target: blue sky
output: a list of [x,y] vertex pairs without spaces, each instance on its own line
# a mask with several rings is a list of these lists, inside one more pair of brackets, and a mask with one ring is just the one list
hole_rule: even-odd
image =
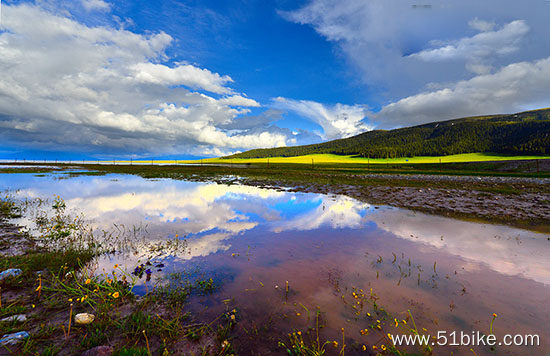
[[0,158],[63,159],[125,157],[200,157],[222,155],[254,148],[304,144],[347,137],[372,129],[388,129],[471,115],[506,113],[550,106],[550,31],[546,23],[550,10],[549,1],[462,0],[420,1],[397,0],[217,1],[123,1],[94,0],[60,1],[42,0],[38,1],[2,1],[0,39]]

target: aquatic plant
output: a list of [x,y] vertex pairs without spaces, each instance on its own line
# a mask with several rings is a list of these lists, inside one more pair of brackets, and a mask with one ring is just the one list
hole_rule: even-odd
[[[327,346],[331,345],[335,348],[338,348],[338,342],[328,340],[321,343],[319,333],[320,328],[324,326],[318,324],[321,314],[320,310],[316,310],[316,319],[315,326],[312,331],[315,331],[315,335],[311,336],[310,329],[305,333],[310,336],[309,340],[305,341],[301,331],[295,331],[288,334],[288,341],[286,345],[282,340],[278,342],[279,347],[283,347],[289,356],[321,356],[326,354],[327,350]],[[343,340],[339,354],[344,356],[345,341],[344,332],[342,328]]]

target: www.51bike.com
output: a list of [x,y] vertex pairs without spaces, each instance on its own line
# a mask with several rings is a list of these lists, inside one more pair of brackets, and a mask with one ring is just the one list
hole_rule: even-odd
[[403,334],[399,335],[389,335],[392,341],[395,346],[412,346],[416,345],[449,346],[540,346],[540,336],[537,334],[518,334],[514,335],[508,334],[499,339],[495,334],[484,334],[478,331],[466,332],[462,331],[458,332],[456,331],[448,332],[440,329],[435,336],[429,335],[407,335]]

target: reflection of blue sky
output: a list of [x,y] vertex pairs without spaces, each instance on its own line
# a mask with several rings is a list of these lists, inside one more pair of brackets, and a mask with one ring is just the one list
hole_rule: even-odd
[[323,234],[330,233],[331,229],[356,229],[388,231],[396,238],[403,239],[430,246],[462,258],[465,262],[464,267],[471,270],[487,267],[504,275],[520,275],[539,282],[550,284],[550,244],[543,235],[503,226],[474,223],[417,213],[399,209],[383,209],[375,210],[369,205],[345,196],[327,196],[316,194],[293,193],[240,185],[224,185],[171,180],[148,180],[135,176],[110,175],[97,177],[83,176],[59,180],[57,175],[38,177],[28,174],[0,174],[0,189],[18,190],[18,196],[32,198],[37,197],[50,198],[57,193],[66,200],[68,207],[83,213],[96,229],[113,230],[113,224],[132,226],[147,223],[147,241],[161,241],[176,234],[188,237],[188,253],[180,257],[185,260],[226,251],[231,248],[231,239],[258,230],[265,237],[265,245],[269,247],[270,236],[286,231],[297,233],[322,229]]

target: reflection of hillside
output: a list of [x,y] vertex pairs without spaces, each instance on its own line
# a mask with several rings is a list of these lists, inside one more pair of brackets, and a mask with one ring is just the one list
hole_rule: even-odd
[[422,214],[416,214],[403,210],[394,209],[370,215],[369,218],[377,223],[378,227],[391,233],[401,238],[430,245],[451,254],[459,256],[468,261],[464,268],[474,269],[482,264],[497,272],[507,275],[520,275],[541,283],[550,284],[550,260],[547,254],[550,245],[543,235],[527,231],[498,225],[481,224]]

